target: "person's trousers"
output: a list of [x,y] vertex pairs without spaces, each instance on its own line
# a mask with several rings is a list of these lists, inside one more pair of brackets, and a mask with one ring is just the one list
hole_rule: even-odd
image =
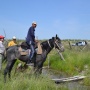
[[2,62],[3,56],[4,55],[0,54],[0,71],[2,68]]
[[35,52],[35,48],[34,45],[31,44],[30,47],[31,50],[30,55],[30,59],[31,61],[33,57]]

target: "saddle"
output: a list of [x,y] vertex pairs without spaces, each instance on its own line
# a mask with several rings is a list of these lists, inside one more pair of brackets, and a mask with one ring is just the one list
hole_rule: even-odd
[[21,46],[21,48],[26,50],[29,49],[30,49],[30,45],[26,42],[22,42],[20,46]]
[[[31,50],[30,49],[30,45],[27,44],[29,43],[23,42],[22,42],[19,48],[20,54],[23,55],[30,55]],[[37,42],[35,45],[35,49],[37,54],[42,54],[42,48],[40,42]]]

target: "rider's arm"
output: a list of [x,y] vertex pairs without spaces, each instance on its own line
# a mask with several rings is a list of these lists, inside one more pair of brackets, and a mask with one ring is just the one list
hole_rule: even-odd
[[33,41],[35,41],[35,32],[33,31],[35,31],[33,27],[31,27],[30,30],[30,35]]

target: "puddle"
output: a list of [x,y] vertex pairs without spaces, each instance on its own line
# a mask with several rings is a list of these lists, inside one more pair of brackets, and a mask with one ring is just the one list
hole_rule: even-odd
[[[82,86],[84,85],[80,84],[80,81],[69,81],[71,82],[67,82],[58,84],[59,85],[61,85],[69,89],[70,90],[90,90],[90,86]],[[62,78],[66,78],[66,76],[61,73],[59,73],[49,69],[45,69],[45,67],[42,72],[42,74],[47,75],[52,79],[54,79],[58,78],[58,79]]]

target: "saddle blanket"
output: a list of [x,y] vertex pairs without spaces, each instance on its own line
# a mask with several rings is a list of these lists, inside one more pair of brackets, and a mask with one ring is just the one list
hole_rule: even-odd
[[20,54],[23,55],[30,55],[31,50],[29,49],[26,50],[21,48],[20,46],[19,48]]
[[[29,49],[24,49],[20,47],[19,48],[20,54],[23,55],[30,55],[31,50]],[[37,47],[39,48],[35,49],[37,54],[42,54],[42,48],[40,44],[41,43],[36,44],[39,46]]]

